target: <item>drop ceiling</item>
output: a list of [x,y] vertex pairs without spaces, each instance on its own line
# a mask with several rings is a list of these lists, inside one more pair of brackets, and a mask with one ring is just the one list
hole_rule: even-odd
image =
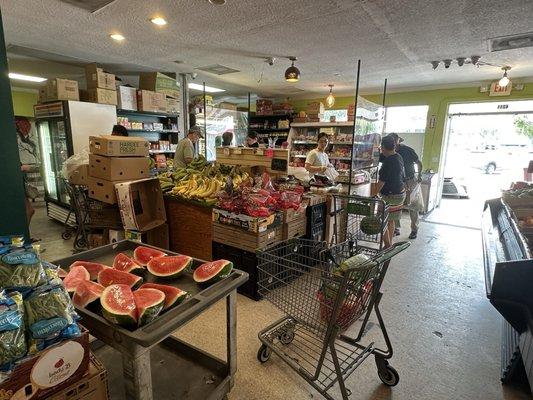
[[[228,0],[225,6],[215,6],[204,0],[116,0],[94,13],[59,0],[0,0],[7,44],[17,49],[27,48],[46,53],[64,56],[67,64],[63,72],[58,60],[31,63],[28,54],[10,53],[10,67],[13,72],[50,76],[54,74],[82,79],[83,75],[79,65],[91,61],[102,63],[122,75],[134,75],[137,71],[152,70],[198,73],[197,82],[227,89],[228,93],[242,95],[250,91],[263,95],[293,97],[328,92],[327,84],[334,83],[336,93],[352,93],[357,59],[362,59],[362,93],[380,92],[385,77],[391,90],[409,90],[424,87],[440,87],[451,84],[465,85],[495,79],[502,75],[498,67],[453,66],[446,70],[441,66],[433,72],[429,61],[481,54],[483,61],[498,65],[511,65],[511,79],[533,77],[533,47],[490,53],[487,39],[533,31],[533,6],[531,0],[492,0],[476,1],[454,0]],[[296,85],[283,81],[283,72],[289,65],[288,56],[296,56],[303,77]],[[204,72],[200,68],[219,65],[239,71],[222,75]],[[148,19],[156,15],[164,16],[170,24],[160,29],[150,23]],[[109,39],[108,34],[120,31],[127,39],[119,44]],[[277,57],[272,67],[264,61],[268,57]]]

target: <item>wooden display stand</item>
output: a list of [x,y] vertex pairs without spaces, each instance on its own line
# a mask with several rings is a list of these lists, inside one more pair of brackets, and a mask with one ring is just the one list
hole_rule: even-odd
[[289,162],[289,151],[285,149],[249,148],[231,147],[216,147],[216,159],[218,163],[226,165],[239,165],[243,167],[257,167],[262,168],[271,175],[276,175],[287,174]]

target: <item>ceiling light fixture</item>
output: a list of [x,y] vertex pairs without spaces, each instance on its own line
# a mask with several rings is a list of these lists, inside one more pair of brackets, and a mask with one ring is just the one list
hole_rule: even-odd
[[47,80],[47,78],[40,77],[34,76],[26,75],[15,73],[9,73],[8,75],[10,79],[17,80],[27,81],[32,82],[39,82],[37,83],[43,82]]
[[[204,86],[202,84],[192,83],[188,83],[188,88],[194,90],[202,91],[204,90]],[[214,88],[216,87],[205,86],[205,92],[208,93],[214,93],[225,92],[225,90],[224,89]]]
[[438,65],[439,67],[440,61],[431,61],[431,64],[434,70],[437,69]]
[[224,5],[226,2],[226,0],[208,0],[209,2],[210,3],[214,5]]
[[125,40],[125,38],[122,34],[116,33],[114,34],[110,34],[110,38],[111,38],[116,41],[120,42]]
[[510,79],[508,77],[507,71],[508,71],[512,68],[508,66],[506,66],[501,69],[504,71],[503,77],[498,81],[498,85],[501,87],[508,87],[506,86],[510,83]]
[[330,87],[329,95],[327,97],[325,101],[328,108],[332,108],[335,103],[335,98],[332,92],[332,90],[334,85],[332,84],[327,85]]
[[294,66],[294,62],[297,61],[297,57],[289,57],[289,60],[291,60],[291,65],[285,72],[285,80],[288,82],[298,82],[301,74],[299,69],[298,68]]
[[149,20],[154,24],[158,26],[162,26],[167,25],[167,21],[164,18],[160,17],[155,17]]

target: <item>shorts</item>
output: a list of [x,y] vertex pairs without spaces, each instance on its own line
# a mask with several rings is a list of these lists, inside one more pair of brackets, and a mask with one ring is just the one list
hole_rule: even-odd
[[404,202],[406,197],[406,193],[405,192],[398,194],[382,195],[382,198],[389,207],[389,221],[398,221],[400,220]]

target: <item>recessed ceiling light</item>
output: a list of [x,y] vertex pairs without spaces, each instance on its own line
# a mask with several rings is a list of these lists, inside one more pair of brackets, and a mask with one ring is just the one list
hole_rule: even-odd
[[116,33],[114,34],[110,34],[110,38],[111,38],[116,41],[124,41],[125,39],[125,38],[122,34]]
[[17,80],[27,81],[32,82],[43,82],[47,80],[47,78],[32,76],[15,73],[9,73],[8,75],[10,79]]
[[[225,92],[225,90],[224,89],[214,88],[216,87],[205,86],[205,92],[208,93],[214,93]],[[192,83],[188,83],[188,88],[194,90],[203,91],[204,89],[203,85],[202,84]]]
[[210,3],[214,5],[224,5],[226,2],[226,0],[208,0],[209,2]]
[[167,21],[164,18],[160,17],[155,17],[150,20],[153,24],[160,26],[162,26],[167,25]]

